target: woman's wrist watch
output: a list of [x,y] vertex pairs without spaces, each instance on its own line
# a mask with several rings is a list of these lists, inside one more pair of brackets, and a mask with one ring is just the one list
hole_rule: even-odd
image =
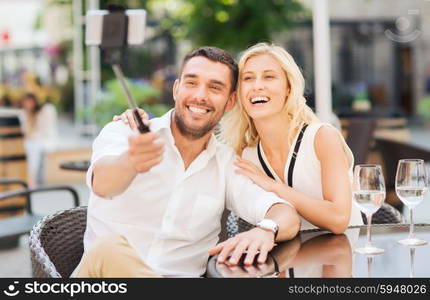
[[279,230],[279,227],[277,223],[271,219],[264,219],[262,220],[256,224],[256,226],[264,230],[266,230],[270,231],[274,233],[274,239],[276,240],[277,235]]

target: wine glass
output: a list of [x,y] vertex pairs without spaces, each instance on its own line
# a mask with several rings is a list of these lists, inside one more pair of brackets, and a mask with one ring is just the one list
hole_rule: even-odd
[[427,189],[428,183],[425,164],[423,160],[419,159],[400,159],[397,168],[395,185],[396,193],[400,200],[409,208],[410,216],[410,229],[408,238],[399,241],[400,244],[410,246],[418,246],[427,244],[426,241],[416,238],[414,233],[413,210],[423,199]]
[[362,165],[356,165],[354,169],[353,186],[353,195],[355,203],[366,216],[367,220],[367,242],[364,247],[355,249],[355,252],[363,254],[372,254],[374,255],[383,253],[384,250],[373,246],[371,242],[371,224],[372,216],[382,205],[385,199],[386,193],[384,179],[380,165],[364,164]]

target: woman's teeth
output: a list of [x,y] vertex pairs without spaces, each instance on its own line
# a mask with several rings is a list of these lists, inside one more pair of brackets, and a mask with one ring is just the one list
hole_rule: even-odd
[[255,97],[251,99],[251,103],[254,104],[261,103],[265,103],[269,101],[270,100],[266,97]]

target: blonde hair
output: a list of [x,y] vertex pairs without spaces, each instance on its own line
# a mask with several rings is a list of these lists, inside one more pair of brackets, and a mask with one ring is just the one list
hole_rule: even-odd
[[[297,131],[301,127],[303,123],[311,124],[319,121],[309,106],[307,106],[304,94],[305,82],[303,76],[293,58],[288,52],[281,47],[271,44],[263,43],[259,43],[245,50],[239,61],[239,75],[237,99],[240,96],[241,84],[240,76],[246,62],[252,57],[266,54],[270,55],[277,60],[279,64],[284,71],[287,78],[287,82],[290,89],[283,109],[289,123],[288,130],[286,133],[288,142],[291,144]],[[221,121],[221,136],[222,140],[234,148],[235,151],[240,155],[244,148],[256,146],[260,138],[253,121],[248,115],[244,109],[240,100],[238,99],[233,109],[225,115]]]

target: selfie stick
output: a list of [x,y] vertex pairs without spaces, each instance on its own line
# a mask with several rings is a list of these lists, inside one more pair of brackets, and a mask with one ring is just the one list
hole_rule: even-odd
[[121,69],[119,65],[115,64],[112,65],[113,70],[123,89],[126,95],[129,107],[132,109],[134,118],[137,123],[137,127],[140,133],[145,133],[150,131],[148,126],[144,124],[139,114],[137,105],[133,99],[131,94],[126,84],[125,78]]
[[103,15],[103,20],[102,22],[103,26],[100,46],[103,51],[104,61],[112,65],[113,70],[126,96],[130,110],[132,109],[134,118],[137,124],[137,127],[140,133],[145,133],[150,131],[149,127],[144,124],[139,114],[137,105],[133,99],[120,66],[119,64],[121,60],[123,52],[127,45],[128,28],[129,24],[129,18],[125,12],[125,8],[119,5],[112,4],[108,6],[108,14]]

